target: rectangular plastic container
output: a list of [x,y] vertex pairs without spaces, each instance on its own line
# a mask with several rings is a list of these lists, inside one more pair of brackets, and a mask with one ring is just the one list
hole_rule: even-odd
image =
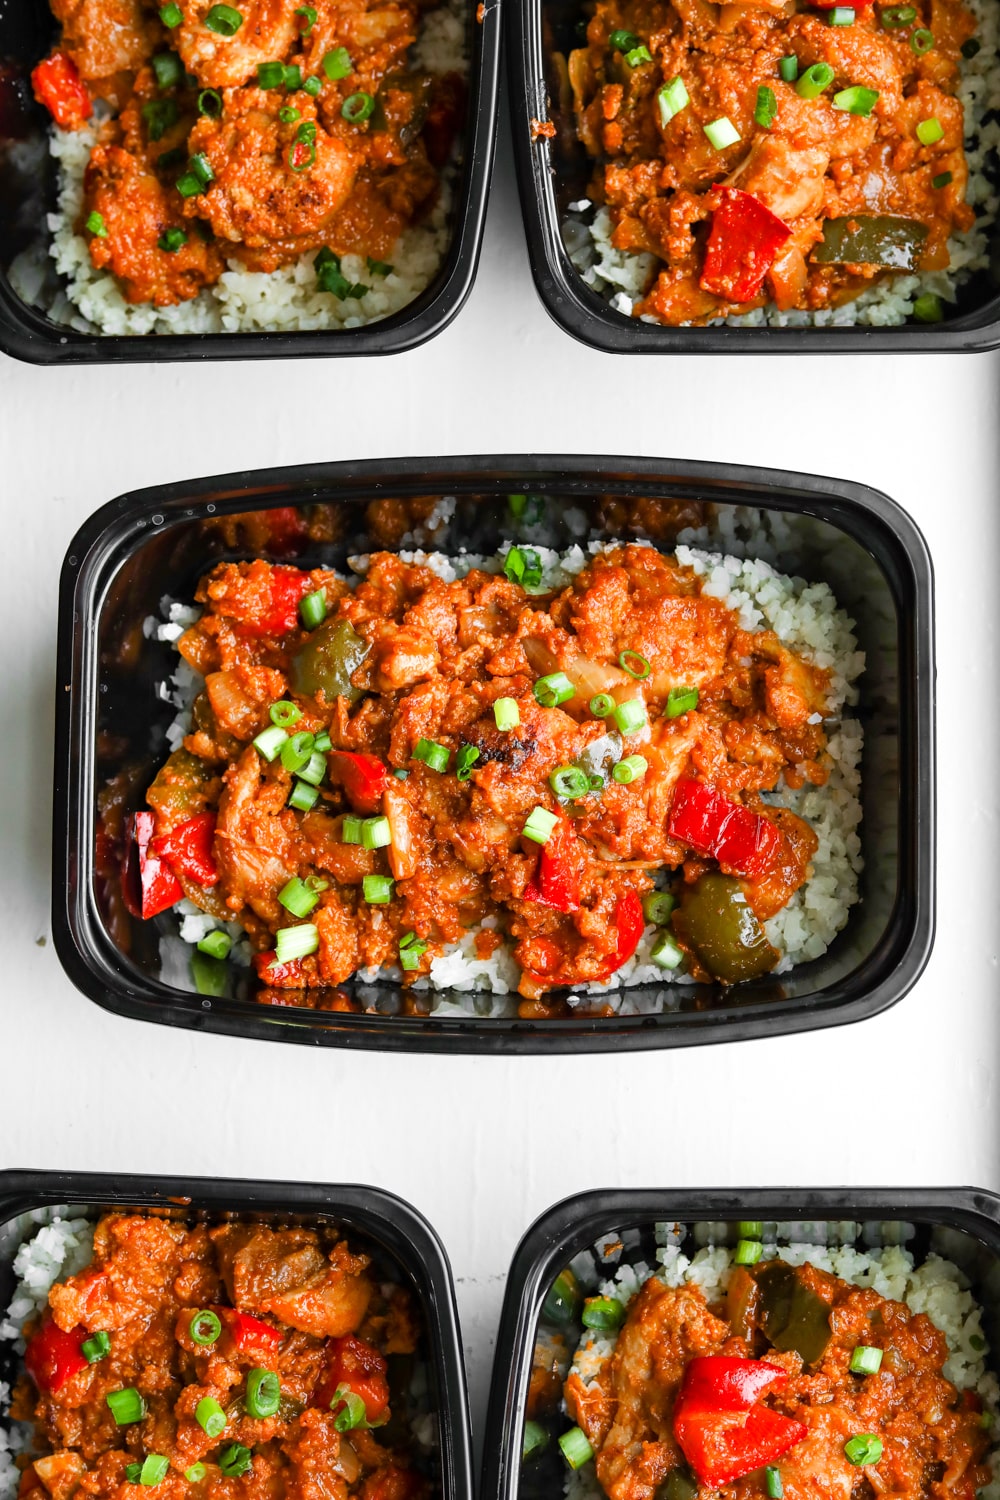
[[[945,322],[933,326],[912,321],[896,328],[857,326],[834,328],[663,327],[617,312],[587,285],[567,254],[561,227],[568,204],[586,197],[591,167],[582,145],[577,141],[571,103],[566,99],[551,57],[580,45],[577,25],[586,12],[578,0],[511,0],[506,22],[509,93],[518,181],[532,273],[542,304],[560,326],[588,345],[614,353],[735,353],[981,351],[1000,345],[1000,223],[991,229],[991,267],[975,274],[961,291],[956,311],[949,308]],[[533,135],[532,122],[550,122],[556,130],[552,139]]]
[[[887,497],[856,483],[774,471],[653,459],[485,456],[476,458],[393,460],[258,472],[180,483],[124,495],[97,512],[74,538],[63,568],[60,599],[52,924],[59,956],[69,976],[92,1000],[120,1014],[173,1025],[312,1043],[476,1052],[619,1050],[771,1036],[861,1019],[885,1009],[906,993],[924,967],[933,937],[934,756],[931,564],[913,521]],[[467,1015],[403,1015],[398,986],[348,984],[343,990],[370,1008],[358,1015],[331,1008],[339,992],[311,991],[311,1008],[255,1003],[249,986],[231,998],[211,999],[166,985],[159,977],[158,923],[134,920],[95,872],[98,792],[125,763],[134,768],[133,809],[165,755],[163,732],[175,712],[155,691],[176,665],[175,651],[144,636],[143,625],[165,595],[190,601],[198,577],[220,558],[252,555],[252,548],[227,546],[219,521],[230,514],[325,501],[335,506],[337,538],[318,548],[283,547],[281,560],[343,567],[346,557],[378,545],[369,504],[385,497],[453,496],[456,506],[445,531],[430,544],[445,551],[492,551],[513,525],[505,496],[526,491],[542,496],[559,546],[574,541],[582,523],[601,538],[640,534],[646,497],[666,498],[681,519],[706,502],[720,527],[738,506],[756,507],[773,528],[781,518],[777,563],[784,570],[828,581],[857,622],[858,641],[868,657],[858,712],[865,726],[862,900],[826,955],[783,976],[740,986],[657,984],[629,990],[630,1015],[544,1020],[482,1014],[484,1007],[466,996]]]
[[[0,1311],[7,1309],[16,1281],[12,1264],[18,1245],[37,1228],[31,1216],[36,1210],[59,1207],[95,1219],[108,1210],[153,1211],[159,1216],[214,1222],[235,1218],[307,1226],[333,1222],[370,1256],[380,1272],[411,1291],[422,1322],[420,1356],[428,1365],[438,1441],[431,1472],[434,1500],[467,1500],[472,1493],[471,1442],[464,1366],[451,1269],[442,1245],[426,1220],[406,1202],[374,1187],[250,1181],[17,1170],[0,1172]],[[0,1380],[12,1381],[19,1365],[12,1342],[0,1341]]]
[[6,273],[15,256],[34,243],[47,240],[46,217],[56,202],[55,160],[44,150],[50,116],[32,97],[30,70],[50,49],[58,29],[45,0],[16,0],[0,7],[0,349],[17,358],[39,364],[303,357],[388,354],[414,348],[443,330],[457,314],[471,290],[478,265],[494,149],[500,50],[500,4],[487,5],[478,20],[475,5],[467,9],[469,65],[467,111],[460,168],[455,182],[450,247],[437,277],[412,304],[382,321],[355,328],[267,333],[120,336],[76,332],[25,303],[12,287]]
[[[579,1254],[605,1238],[622,1241],[621,1262],[642,1261],[653,1268],[656,1243],[653,1225],[711,1223],[714,1244],[736,1245],[739,1220],[778,1221],[793,1243],[855,1244],[849,1224],[859,1225],[858,1246],[867,1249],[904,1241],[919,1262],[930,1250],[956,1263],[969,1277],[973,1295],[985,1310],[983,1329],[995,1355],[1000,1346],[1000,1197],[977,1189],[697,1189],[600,1191],[571,1197],[543,1214],[522,1238],[509,1273],[495,1357],[486,1432],[481,1493],[493,1500],[543,1500],[562,1494],[566,1468],[555,1440],[571,1423],[561,1414],[537,1418],[551,1435],[545,1450],[526,1466],[521,1461],[526,1400],[536,1340],[551,1332],[542,1315],[542,1305],[557,1275]],[[583,1329],[577,1325],[560,1330],[572,1351]],[[606,1277],[613,1278],[615,1261],[608,1261]],[[683,1248],[692,1253],[690,1237]]]

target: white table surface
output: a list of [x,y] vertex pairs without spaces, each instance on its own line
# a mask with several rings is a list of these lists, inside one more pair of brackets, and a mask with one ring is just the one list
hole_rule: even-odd
[[[520,1235],[542,1210],[569,1192],[600,1186],[967,1184],[1000,1188],[998,1113],[1000,838],[997,789],[1000,500],[998,493],[998,356],[625,359],[585,349],[548,320],[529,279],[505,115],[479,279],[467,305],[446,333],[414,352],[389,359],[41,369],[0,357],[0,451],[4,524],[0,901],[3,917],[0,1166],[373,1182],[412,1200],[442,1235],[458,1282],[476,1432],[480,1436],[505,1273]],[[764,1042],[606,1057],[488,1058],[348,1053],[192,1034],[115,1018],[84,999],[64,976],[51,944],[49,839],[57,578],[70,537],[95,507],[128,488],[235,469],[336,459],[499,452],[617,452],[783,466],[867,481],[903,503],[926,534],[936,565],[939,681],[939,914],[936,952],[915,990],[893,1010],[865,1024]],[[344,1160],[337,1143],[356,1115],[364,1119]]]

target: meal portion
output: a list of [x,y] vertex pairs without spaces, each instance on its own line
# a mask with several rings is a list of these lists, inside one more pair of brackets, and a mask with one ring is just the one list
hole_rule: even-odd
[[[827,728],[840,740],[845,663],[828,653],[822,667],[763,623],[746,593],[718,597],[725,571],[686,548],[681,556],[630,543],[554,565],[522,545],[497,558],[467,559],[463,577],[440,555],[378,553],[360,562],[361,580],[261,561],[219,563],[195,593],[203,613],[176,640],[183,660],[204,683],[185,734],[147,791],[148,810],[134,815],[126,884],[135,911],[148,919],[184,900],[206,915],[194,972],[217,970],[229,954],[233,921],[248,935],[258,976],[271,991],[338,985],[357,972],[446,987],[480,971],[492,987],[518,990],[522,1016],[558,1014],[558,990],[678,975],[727,985],[769,974],[781,961],[781,915],[810,879],[820,837],[788,802],[820,795],[835,765]],[[798,584],[808,602],[764,564],[735,564],[770,600],[775,616],[820,646],[840,616],[826,586]],[[811,906],[840,926],[856,887],[820,891]],[[788,948],[816,956],[807,902]],[[859,810],[840,779],[832,812],[852,831]],[[822,823],[826,853],[836,830]]]
[[[708,0],[596,0],[586,30],[586,45],[570,53],[567,67],[579,138],[594,161],[590,197],[606,211],[601,231],[621,266],[633,256],[634,280],[621,276],[633,314],[669,325],[700,324],[763,307],[814,314],[850,303],[880,279],[946,270],[951,262],[951,237],[973,226],[961,91],[963,67],[980,49],[976,18],[960,0],[917,0],[913,5],[807,0],[720,5]],[[912,311],[926,322],[941,319],[942,302],[933,290],[917,297]]]
[[[823,1247],[764,1251],[760,1223],[748,1223],[734,1251],[701,1251],[692,1264],[668,1248],[654,1274],[646,1266],[628,1267],[583,1300],[571,1270],[564,1271],[545,1308],[559,1320],[581,1316],[585,1330],[560,1393],[572,1427],[558,1441],[572,1475],[567,1491],[578,1500],[605,1495],[618,1500],[703,1500],[718,1493],[735,1500],[886,1495],[969,1500],[995,1479],[989,1455],[996,1408],[996,1381],[984,1374],[980,1314],[957,1267],[934,1257],[918,1272],[906,1251],[829,1252]],[[559,1384],[550,1374],[533,1377],[524,1439],[528,1459],[548,1441],[539,1419],[559,1405]]]
[[[415,0],[298,3],[294,0],[240,0],[237,6],[190,0],[158,6],[138,0],[51,0],[63,32],[55,51],[33,71],[34,90],[62,132],[84,131],[82,198],[71,233],[84,241],[92,270],[112,276],[126,303],[168,309],[195,299],[232,269],[246,273],[292,272],[265,285],[277,299],[275,318],[284,325],[280,303],[322,293],[331,313],[364,322],[367,295],[388,296],[408,277],[405,232],[428,221],[441,199],[442,176],[463,118],[465,83],[447,46],[426,46],[432,63],[417,64],[411,54],[434,9]],[[56,142],[64,173],[76,171],[80,152]],[[258,304],[263,290],[252,282],[236,282]],[[317,326],[314,302],[306,326]]]
[[[368,1259],[332,1229],[279,1228],[235,1221],[212,1228],[138,1214],[107,1214],[94,1227],[92,1256],[83,1269],[56,1282],[25,1328],[24,1372],[14,1389],[10,1416],[33,1427],[33,1443],[21,1458],[19,1500],[68,1500],[74,1495],[138,1500],[148,1489],[175,1500],[233,1497],[345,1500],[427,1500],[432,1489],[412,1465],[407,1432],[392,1410],[388,1360],[413,1355],[419,1341],[416,1314],[404,1289],[378,1280]],[[56,1226],[42,1232],[41,1270],[55,1252],[67,1253]],[[25,1271],[29,1300],[37,1288],[39,1268]]]

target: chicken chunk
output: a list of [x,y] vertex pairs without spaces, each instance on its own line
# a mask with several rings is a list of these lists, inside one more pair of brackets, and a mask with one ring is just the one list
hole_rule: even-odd
[[241,0],[239,10],[244,20],[233,37],[222,36],[205,25],[205,19],[215,0],[185,0],[184,21],[173,33],[178,51],[187,70],[196,75],[201,85],[219,89],[239,86],[255,75],[259,64],[285,57],[297,39],[298,25],[295,16],[296,0]]
[[117,73],[137,71],[154,51],[155,28],[139,0],[52,0],[52,11],[63,27],[62,47],[72,58],[84,82],[107,80]]
[[235,1306],[255,1314],[270,1313],[291,1326],[318,1337],[344,1337],[359,1328],[374,1290],[367,1273],[368,1259],[351,1253],[343,1241],[334,1246],[327,1259],[321,1252],[312,1233],[295,1229],[276,1231],[264,1226],[233,1225],[211,1231],[226,1287]]

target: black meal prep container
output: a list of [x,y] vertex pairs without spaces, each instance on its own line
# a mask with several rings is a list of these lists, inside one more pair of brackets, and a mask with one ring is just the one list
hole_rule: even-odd
[[[151,1211],[160,1216],[213,1223],[235,1218],[308,1227],[327,1222],[342,1228],[352,1242],[370,1255],[377,1272],[410,1290],[423,1327],[417,1356],[427,1365],[432,1409],[437,1415],[437,1444],[428,1470],[435,1500],[468,1500],[472,1493],[471,1437],[463,1356],[451,1269],[444,1249],[433,1229],[413,1207],[391,1194],[368,1186],[70,1172],[14,1170],[0,1172],[0,1309],[8,1306],[17,1280],[12,1265],[18,1245],[36,1230],[33,1211],[58,1207],[95,1220],[103,1211]],[[0,1342],[0,1379],[11,1383],[20,1366],[11,1342]],[[395,1400],[403,1407],[407,1380],[406,1370],[394,1371],[390,1363],[389,1377]]]
[[[919,1264],[930,1250],[956,1263],[969,1277],[973,1295],[984,1308],[983,1328],[994,1354],[1000,1347],[1000,1197],[974,1188],[693,1189],[673,1190],[604,1190],[575,1195],[550,1208],[528,1230],[517,1249],[508,1277],[495,1355],[486,1429],[481,1494],[491,1500],[543,1500],[562,1493],[566,1468],[555,1439],[573,1423],[558,1411],[536,1417],[550,1436],[545,1449],[523,1465],[521,1458],[528,1386],[536,1347],[550,1351],[553,1334],[572,1352],[583,1331],[579,1322],[552,1321],[544,1304],[556,1278],[572,1259],[601,1241],[610,1241],[611,1259],[593,1262],[602,1279],[613,1279],[616,1264],[642,1261],[655,1270],[656,1223],[679,1223],[689,1230],[681,1248],[690,1255],[698,1243],[689,1231],[696,1222],[712,1224],[712,1244],[736,1245],[739,1220],[775,1221],[789,1227],[787,1239],[800,1243],[855,1244],[865,1249],[904,1242]],[[856,1241],[851,1225],[861,1225]]]
[[[122,1015],[223,1033],[325,1044],[485,1053],[622,1050],[771,1036],[861,1019],[885,1009],[908,991],[924,967],[932,943],[934,849],[932,603],[931,564],[920,533],[903,511],[881,493],[846,481],[727,465],[634,458],[486,456],[344,463],[234,475],[177,483],[123,495],[94,514],[70,544],[62,573],[59,618],[52,927],[59,956],[70,978],[95,1002]],[[427,543],[446,551],[490,551],[516,527],[504,498],[508,492],[541,496],[558,546],[573,542],[582,515],[606,536],[627,534],[601,525],[602,506],[639,503],[645,495],[711,503],[721,519],[736,503],[782,513],[790,533],[810,531],[812,542],[777,549],[782,567],[830,582],[855,619],[868,662],[858,711],[865,725],[862,900],[826,955],[784,976],[726,990],[716,985],[647,985],[628,992],[634,1015],[534,1020],[482,1016],[401,1016],[397,987],[346,985],[344,991],[363,994],[368,1013],[348,1015],[323,1006],[326,991],[311,992],[312,1007],[254,1003],[248,984],[231,998],[212,999],[165,985],[159,978],[158,930],[168,917],[145,923],[132,919],[94,873],[97,792],[124,761],[141,764],[130,806],[142,807],[144,789],[166,754],[162,732],[175,710],[156,696],[156,687],[177,665],[173,648],[144,638],[142,624],[166,594],[190,602],[198,577],[219,558],[250,555],[222,540],[218,521],[227,514],[330,500],[344,520],[339,542],[280,553],[282,560],[334,566],[374,545],[366,520],[367,502],[380,497],[455,495],[457,507],[445,533]]]
[[[975,273],[960,291],[957,306],[940,325],[928,325],[911,320],[897,329],[862,326],[815,328],[664,327],[617,312],[585,282],[568,255],[562,231],[568,204],[586,198],[592,165],[576,135],[572,108],[552,59],[580,45],[578,23],[586,13],[582,0],[509,0],[507,17],[507,71],[518,182],[533,277],[543,305],[560,327],[590,346],[614,353],[650,353],[949,352],[989,350],[1000,344],[1000,225],[991,227],[990,268]],[[556,128],[553,138],[533,138],[532,122],[548,122]]]
[[56,202],[56,161],[44,150],[50,115],[34,100],[29,80],[32,68],[49,50],[59,32],[46,0],[12,0],[0,6],[0,349],[17,358],[38,364],[266,358],[397,353],[415,347],[441,332],[459,311],[471,290],[479,259],[493,155],[499,82],[500,3],[486,4],[479,21],[474,4],[467,7],[469,87],[461,162],[454,186],[450,244],[443,265],[433,282],[407,307],[381,321],[357,328],[284,332],[178,335],[112,335],[76,332],[22,301],[6,275],[14,256],[35,243],[49,244],[45,218]]

